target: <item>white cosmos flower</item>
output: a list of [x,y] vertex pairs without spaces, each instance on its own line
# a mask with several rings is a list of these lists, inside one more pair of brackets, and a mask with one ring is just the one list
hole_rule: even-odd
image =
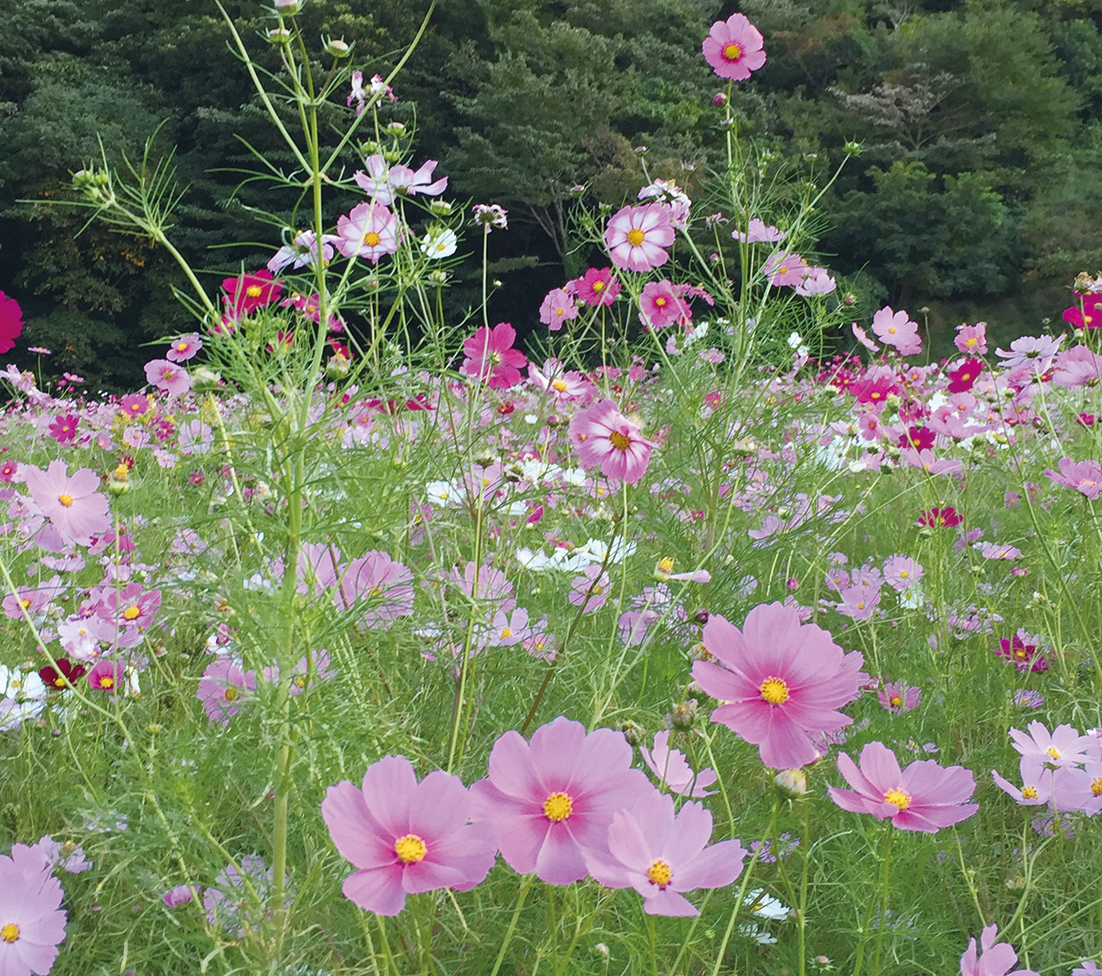
[[431,259],[442,259],[452,255],[457,251],[458,238],[453,230],[438,227],[428,231],[422,241],[420,250]]

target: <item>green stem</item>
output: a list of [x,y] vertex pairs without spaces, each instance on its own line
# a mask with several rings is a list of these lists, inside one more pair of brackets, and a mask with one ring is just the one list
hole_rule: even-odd
[[490,976],[497,976],[507,951],[515,932],[518,920],[533,879],[536,875],[530,874],[523,877],[520,889],[515,906],[504,940],[500,949]]

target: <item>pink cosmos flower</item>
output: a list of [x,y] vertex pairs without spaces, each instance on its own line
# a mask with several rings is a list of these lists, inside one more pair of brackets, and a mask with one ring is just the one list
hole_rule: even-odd
[[10,856],[0,855],[0,970],[5,976],[26,976],[49,973],[58,954],[58,945],[65,937],[66,914],[60,907],[63,896],[61,885],[52,874],[51,865],[45,853],[38,847],[14,844]]
[[642,772],[631,768],[633,750],[620,732],[602,728],[587,734],[583,725],[561,716],[536,730],[529,744],[515,730],[498,737],[489,757],[489,776],[471,786],[474,823],[486,821],[497,825],[503,859],[519,874],[535,873],[543,882],[559,885],[570,884],[590,874],[591,866],[609,861],[608,830],[616,813],[629,808],[642,793],[654,790]]
[[986,354],[988,350],[986,340],[986,322],[979,322],[974,325],[962,324],[958,327],[954,342],[958,350],[962,353],[973,356],[981,356]]
[[[1053,770],[1037,756],[1022,756],[1019,766],[1022,788],[1016,787],[1000,775],[996,770],[992,770],[992,776],[996,784],[1021,805],[1042,805],[1048,803],[1052,794]],[[1058,809],[1068,809],[1066,806]]]
[[140,394],[131,394],[121,398],[118,403],[119,410],[129,417],[141,416],[147,412],[150,406],[148,397]]
[[256,673],[252,670],[245,672],[228,658],[212,662],[205,670],[198,686],[198,697],[207,713],[210,721],[225,725],[239,712],[251,693],[256,691]]
[[194,332],[174,339],[166,355],[166,359],[175,363],[179,363],[192,359],[202,347],[203,343],[199,335]]
[[569,435],[578,452],[580,463],[586,470],[599,465],[606,478],[626,481],[630,484],[637,484],[648,468],[652,449],[657,445],[642,436],[640,428],[622,414],[613,400],[602,400],[581,410],[572,420],[569,426]]
[[630,810],[616,812],[608,831],[609,862],[594,867],[594,876],[607,887],[633,887],[643,897],[645,914],[682,917],[699,915],[699,911],[682,894],[700,888],[720,888],[732,884],[740,875],[748,852],[737,838],[706,847],[712,831],[712,814],[696,802],[685,803],[675,815],[673,796],[649,791],[639,797]]
[[766,60],[761,33],[753,26],[745,15],[737,12],[726,20],[713,23],[708,36],[701,45],[705,59],[718,76],[736,81],[747,80],[752,72],[762,67]]
[[669,748],[669,730],[656,733],[652,750],[640,745],[640,753],[648,767],[665,787],[673,794],[698,798],[713,795],[715,791],[710,791],[706,788],[715,783],[718,777],[714,770],[706,768],[695,774],[681,750]]
[[282,282],[274,281],[272,272],[265,269],[260,271],[223,279],[222,288],[226,295],[226,303],[233,319],[237,319],[271,303],[277,299],[283,288]]
[[575,293],[578,299],[584,303],[591,306],[603,305],[607,306],[612,304],[622,289],[621,283],[613,274],[610,267],[599,269],[591,268],[580,278],[574,279]]
[[7,352],[14,348],[16,338],[21,335],[24,325],[22,309],[16,300],[7,296],[4,292],[0,290],[0,353]]
[[394,560],[385,552],[373,550],[340,568],[339,584],[334,585],[333,604],[340,609],[350,609],[357,600],[361,611],[360,626],[368,628],[388,629],[398,617],[411,615],[413,608],[414,596],[411,571],[403,564]]
[[960,961],[961,976],[1041,976],[1033,970],[1015,970],[1012,974],[1008,971],[1017,963],[1017,955],[1012,946],[1006,943],[995,944],[997,926],[993,924],[984,928],[981,934],[982,959],[977,957],[976,942],[974,937],[970,939],[967,950],[962,955]]
[[539,311],[539,316],[541,323],[548,325],[551,331],[559,331],[565,322],[578,318],[579,309],[571,295],[563,289],[556,288],[551,290],[544,298]]
[[179,885],[171,889],[162,896],[162,901],[168,908],[173,908],[188,904],[194,900],[193,889],[187,885]]
[[459,371],[467,376],[484,380],[490,389],[508,389],[521,381],[521,371],[527,363],[524,353],[512,347],[517,334],[510,323],[502,322],[491,328],[480,327],[474,335],[463,341],[463,350],[466,357]]
[[751,218],[748,223],[747,232],[735,230],[731,232],[732,238],[740,242],[753,243],[759,242],[776,243],[781,241],[787,236],[787,232],[781,231],[773,225],[767,225],[759,218]]
[[611,594],[611,581],[607,572],[603,570],[600,564],[592,564],[583,568],[582,574],[572,580],[572,588],[568,598],[569,602],[573,605],[584,608],[583,613],[591,613],[604,605]]
[[638,207],[624,206],[608,222],[604,237],[613,263],[618,267],[638,272],[643,272],[664,265],[670,257],[665,249],[673,244],[676,234],[672,221],[672,212],[667,204],[653,203]]
[[117,693],[125,683],[125,677],[126,665],[121,662],[102,659],[95,663],[88,673],[87,678],[90,686],[95,689],[104,691],[110,694]]
[[79,416],[72,414],[63,414],[56,417],[48,427],[48,435],[59,444],[70,442],[75,439],[80,420]]
[[826,631],[814,624],[802,625],[797,609],[778,603],[757,605],[748,614],[741,632],[720,615],[710,616],[703,635],[704,648],[718,661],[695,661],[691,675],[706,693],[724,703],[712,712],[711,720],[725,725],[759,749],[761,760],[768,766],[781,769],[799,768],[820,757],[808,734],[835,730],[851,723],[852,719],[835,710],[856,698],[868,676],[859,671],[864,657],[857,651],[845,654]]
[[458,777],[438,770],[430,773],[419,783],[408,759],[390,755],[368,767],[360,790],[347,780],[329,787],[320,810],[337,850],[358,869],[343,881],[343,894],[360,907],[380,915],[395,916],[403,910],[407,895],[449,888],[465,892],[485,879],[497,856],[496,831],[490,822],[467,823],[473,812],[473,798]]
[[996,349],[996,354],[1004,360],[1003,365],[1008,371],[1021,367],[1036,375],[1043,374],[1050,367],[1065,336],[1061,335],[1057,337],[1044,336],[1040,337],[1023,336],[1011,342],[1009,350]]
[[878,697],[883,707],[892,713],[898,715],[917,707],[921,698],[921,690],[916,687],[909,686],[904,682],[894,683],[890,682],[885,684],[878,692]]
[[[894,312],[890,306],[884,306],[873,315],[872,330],[882,342],[895,348],[905,356],[920,351],[921,344],[918,334],[918,324],[910,320],[906,311]],[[904,352],[904,348],[911,351]]]
[[1093,746],[1095,741],[1091,735],[1080,735],[1076,729],[1069,724],[1062,724],[1050,733],[1041,721],[1033,721],[1027,727],[1028,735],[1015,728],[1008,730],[1014,747],[1022,756],[1040,759],[1052,767],[1066,767],[1079,765],[1086,761],[1088,752]]
[[168,394],[175,396],[182,395],[190,389],[191,383],[190,377],[187,371],[174,363],[161,359],[155,359],[148,362],[145,366],[147,381]]
[[429,160],[415,171],[409,167],[401,165],[388,167],[384,157],[379,153],[365,159],[369,172],[357,171],[353,175],[356,183],[383,206],[390,207],[400,195],[440,195],[447,187],[449,178],[443,177],[431,183],[433,172],[438,164],[438,160]]
[[368,258],[375,265],[383,255],[396,252],[398,248],[397,217],[378,199],[356,205],[349,214],[338,217],[335,243],[341,254],[349,258],[357,257]]
[[[290,244],[283,245],[268,262],[267,269],[274,275],[290,264],[296,270],[308,265],[315,266],[318,258],[317,236],[312,230],[297,231]],[[332,244],[337,240],[334,235],[322,234],[321,258],[324,263],[330,261],[335,253]]]
[[763,265],[762,272],[769,279],[771,287],[795,286],[800,284],[809,267],[800,255],[793,252],[782,252],[771,255]]
[[1062,315],[1063,320],[1078,329],[1102,327],[1102,294],[1088,292],[1084,294],[1075,293],[1078,299],[1076,304],[1066,309]]
[[968,818],[979,809],[978,804],[963,803],[974,793],[975,785],[971,771],[961,766],[941,767],[933,760],[915,761],[901,771],[894,753],[881,742],[871,742],[862,749],[859,768],[847,754],[838,755],[838,768],[854,791],[828,786],[829,794],[837,805],[851,812],[868,813],[880,819],[891,818],[894,825],[901,829],[932,833]]
[[885,582],[899,592],[903,592],[921,580],[924,574],[924,569],[917,561],[910,557],[896,554],[885,561],[883,569]]
[[688,303],[681,298],[672,282],[664,280],[648,282],[643,288],[640,298],[640,321],[649,328],[662,328],[679,322],[686,323],[691,322],[691,311]]
[[1102,464],[1092,459],[1076,462],[1066,456],[1058,462],[1059,472],[1048,468],[1045,473],[1055,484],[1077,490],[1090,499],[1096,499],[1102,491]]
[[109,506],[107,498],[98,492],[100,479],[92,469],[82,467],[69,477],[65,461],[53,460],[45,472],[30,464],[25,467],[26,484],[34,502],[66,541],[87,544],[91,537],[106,532],[110,527]]

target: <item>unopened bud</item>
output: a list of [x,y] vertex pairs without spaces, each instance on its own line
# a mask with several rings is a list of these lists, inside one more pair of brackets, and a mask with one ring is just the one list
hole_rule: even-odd
[[289,44],[292,38],[292,34],[290,30],[286,28],[277,28],[268,31],[267,36],[269,43],[277,45]]
[[721,107],[725,105],[727,101],[727,97],[725,93],[719,92],[714,95],[712,100],[712,104],[717,107]]
[[349,372],[350,366],[350,360],[339,352],[328,359],[326,365],[326,370],[329,375],[336,377],[343,377]]
[[691,698],[682,703],[675,705],[668,717],[670,726],[676,729],[687,729],[692,727],[696,720],[698,712],[698,701]]
[[774,783],[781,794],[791,799],[797,799],[805,796],[808,790],[806,773],[801,769],[780,770],[774,777]]
[[342,39],[331,39],[327,44],[326,49],[327,53],[331,56],[338,59],[347,57],[351,52],[351,47]]
[[707,625],[709,618],[709,611],[703,608],[696,611],[694,615],[694,619],[696,623],[702,626]]
[[292,16],[298,13],[301,9],[301,4],[300,0],[274,0],[273,5],[276,13],[282,16]]
[[842,302],[845,306],[850,307],[856,304],[857,299],[855,295],[851,293],[848,293],[843,296]]
[[646,739],[646,734],[644,729],[631,720],[627,720],[619,726],[629,744],[633,746],[641,745]]
[[129,468],[125,462],[119,464],[109,476],[107,485],[109,492],[120,495],[125,493],[130,489]]

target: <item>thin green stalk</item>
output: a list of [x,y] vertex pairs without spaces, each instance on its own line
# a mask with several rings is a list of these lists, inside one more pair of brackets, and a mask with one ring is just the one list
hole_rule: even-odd
[[894,825],[890,817],[887,821],[887,836],[885,844],[886,848],[881,867],[881,883],[877,938],[873,966],[873,976],[879,976],[881,969],[881,957],[884,931],[886,927],[890,880],[890,864],[892,845],[894,838]]
[[535,874],[529,874],[522,877],[521,886],[510,922],[490,976],[497,976],[509,946],[513,938],[519,917]]
[[648,933],[649,952],[651,964],[652,976],[659,976],[658,969],[656,941],[656,923],[654,915],[645,915]]

